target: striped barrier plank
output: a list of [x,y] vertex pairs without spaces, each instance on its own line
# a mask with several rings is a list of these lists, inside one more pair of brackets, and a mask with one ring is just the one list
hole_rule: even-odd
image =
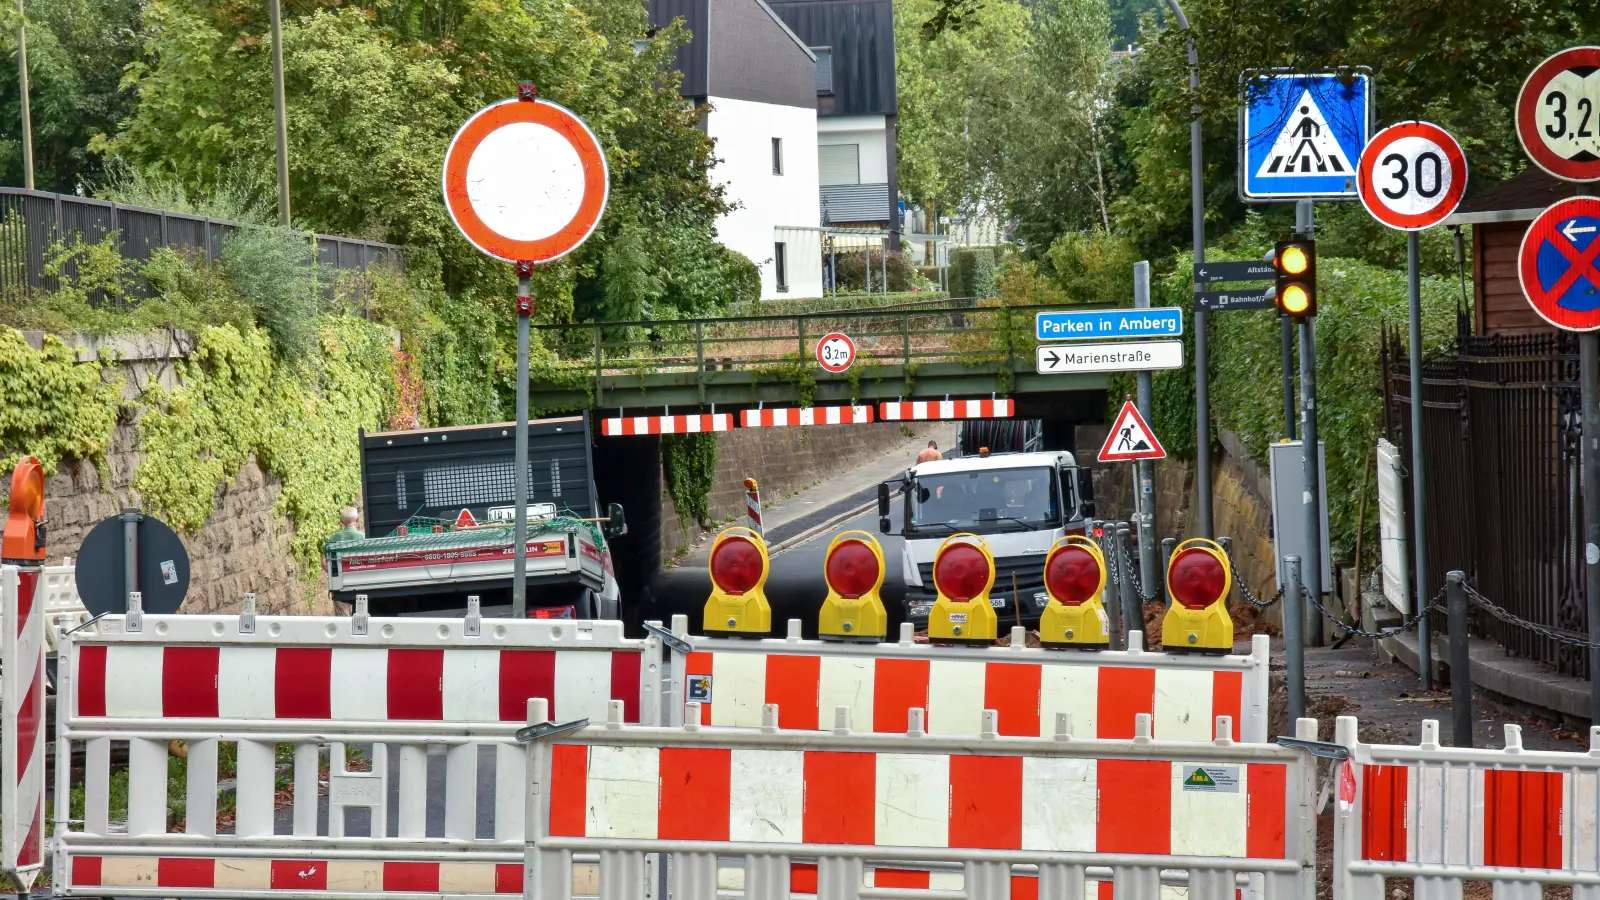
[[767,408],[741,411],[741,427],[782,427],[849,424],[868,424],[874,422],[874,412],[872,406],[827,406],[802,408]]
[[0,677],[0,757],[5,763],[0,789],[0,871],[16,876],[25,892],[43,869],[45,837],[45,694],[46,610],[39,584],[41,572],[37,566],[20,567],[8,565],[0,569],[0,657],[5,662]]
[[606,436],[661,435],[724,432],[734,428],[732,415],[725,413],[706,414],[616,417],[602,419],[601,434]]
[[903,401],[882,402],[879,407],[881,420],[888,421],[955,420],[991,418],[1011,418],[1014,414],[1014,401],[1010,399],[993,399],[989,400]]

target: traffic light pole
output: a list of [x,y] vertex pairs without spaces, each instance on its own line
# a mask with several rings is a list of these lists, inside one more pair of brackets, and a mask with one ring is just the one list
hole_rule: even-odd
[[1295,361],[1294,350],[1295,334],[1294,323],[1288,315],[1280,315],[1281,329],[1283,395],[1285,430],[1285,440],[1294,441],[1296,436],[1295,381]]
[[1422,349],[1420,296],[1420,254],[1419,231],[1409,231],[1407,237],[1409,304],[1409,387],[1411,411],[1411,469],[1414,529],[1413,534],[1416,596],[1414,613],[1417,617],[1419,665],[1423,691],[1432,691],[1431,650],[1429,621],[1425,611],[1428,603],[1426,538],[1425,465],[1423,446]]
[[[1302,462],[1305,491],[1303,496],[1305,504],[1306,540],[1303,574],[1308,601],[1320,602],[1322,590],[1322,542],[1320,464],[1316,403],[1315,315],[1304,317],[1299,326],[1300,347],[1302,426]],[[1303,611],[1303,640],[1306,646],[1321,646],[1323,642],[1322,617],[1308,604]],[[1314,237],[1313,201],[1299,200],[1296,211],[1296,232],[1298,237],[1309,239]]]

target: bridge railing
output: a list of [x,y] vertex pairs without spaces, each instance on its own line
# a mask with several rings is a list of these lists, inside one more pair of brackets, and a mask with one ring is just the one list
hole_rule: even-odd
[[1008,363],[1031,359],[1035,351],[1034,313],[1064,307],[1060,305],[1007,306],[995,301],[957,301],[937,307],[915,306],[777,315],[659,321],[653,320],[539,326],[545,347],[555,353],[557,366],[585,369],[596,376],[673,372],[761,371],[808,363],[820,338],[834,331],[848,335],[856,345],[858,365],[907,367],[935,362]]

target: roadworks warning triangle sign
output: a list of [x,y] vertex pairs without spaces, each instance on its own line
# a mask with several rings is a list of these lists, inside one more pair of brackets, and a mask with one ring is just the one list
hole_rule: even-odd
[[455,528],[468,528],[476,526],[476,521],[469,509],[463,507],[455,522]]
[[1149,426],[1140,414],[1132,400],[1127,400],[1122,408],[1098,456],[1099,462],[1124,462],[1165,458],[1167,454]]
[[1353,175],[1354,168],[1329,126],[1311,91],[1306,89],[1298,103],[1289,108],[1285,123],[1256,173],[1256,177],[1285,177],[1311,175]]

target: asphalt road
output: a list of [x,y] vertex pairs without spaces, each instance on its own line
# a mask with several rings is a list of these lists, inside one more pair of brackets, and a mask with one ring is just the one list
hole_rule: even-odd
[[[774,636],[786,633],[788,618],[801,618],[806,636],[814,636],[818,609],[828,594],[823,569],[827,546],[835,535],[846,530],[863,530],[878,536],[885,556],[886,573],[881,595],[889,614],[891,635],[896,631],[902,618],[905,588],[901,563],[903,540],[899,535],[903,501],[897,496],[891,506],[892,534],[879,534],[876,508],[825,531],[773,557],[765,593],[773,611]],[[682,567],[663,571],[651,585],[652,601],[645,617],[668,622],[673,614],[689,615],[692,629],[697,630],[711,587],[709,575],[704,567]],[[846,497],[807,517],[811,524],[787,528],[790,534],[798,533],[846,509],[861,505],[872,495]],[[785,536],[774,534],[776,541]]]

